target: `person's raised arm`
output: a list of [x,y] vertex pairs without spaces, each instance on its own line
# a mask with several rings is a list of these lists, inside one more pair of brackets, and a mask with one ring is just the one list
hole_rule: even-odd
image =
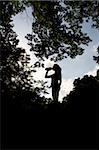
[[52,76],[53,75],[48,75],[48,71],[52,69],[53,68],[46,68],[46,71],[45,78],[51,78]]

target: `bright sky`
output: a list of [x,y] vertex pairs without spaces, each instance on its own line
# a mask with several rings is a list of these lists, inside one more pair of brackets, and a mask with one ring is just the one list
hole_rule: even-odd
[[[82,77],[86,74],[91,75],[96,75],[96,71],[99,67],[93,59],[93,55],[96,55],[96,50],[99,44],[99,31],[95,29],[91,28],[91,22],[89,23],[85,23],[83,26],[83,31],[87,33],[91,38],[93,41],[89,43],[89,46],[84,46],[85,50],[83,54],[84,55],[78,56],[74,59],[69,58],[65,59],[60,62],[57,62],[60,66],[62,69],[62,83],[60,92],[59,101],[62,101],[62,98],[68,94],[69,94],[70,90],[72,90],[73,86],[73,80],[74,82],[75,78]],[[27,39],[25,39],[25,37],[27,34],[32,32],[32,23],[33,19],[31,15],[31,9],[27,8],[27,11],[24,12],[17,15],[13,18],[14,28],[13,28],[14,30],[17,34],[20,41],[19,46],[26,49],[27,51],[31,56],[31,63],[33,63],[36,59],[32,52],[29,52],[29,48],[30,48],[27,43],[28,43]],[[45,79],[45,70],[39,69],[38,70],[36,74],[36,79],[40,79],[46,81],[48,81],[48,84],[50,84],[50,79]],[[53,64],[54,63],[49,60],[46,60],[45,62],[45,66],[48,67],[48,66],[52,66]],[[49,91],[50,95],[46,95],[46,97],[51,97],[51,88]]]

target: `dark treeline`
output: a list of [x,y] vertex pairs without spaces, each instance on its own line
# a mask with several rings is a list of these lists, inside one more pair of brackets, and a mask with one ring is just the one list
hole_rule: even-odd
[[[58,61],[68,57],[74,58],[78,55],[83,54],[84,50],[81,46],[81,44],[86,45],[91,41],[90,37],[85,33],[81,32],[82,24],[84,21],[88,22],[91,17],[92,21],[92,27],[98,29],[99,27],[98,19],[99,7],[99,1],[78,1],[76,2],[64,1],[64,8],[60,2],[56,2],[48,1],[50,2],[33,1],[25,0],[23,1],[0,1],[0,58],[1,60],[0,65],[1,99],[1,107],[2,117],[1,121],[2,129],[2,140],[1,138],[2,148],[48,148],[60,148],[67,147],[71,148],[80,147],[97,148],[97,127],[98,129],[97,121],[97,117],[99,93],[99,71],[97,71],[97,75],[95,77],[91,76],[85,76],[81,79],[79,78],[74,81],[74,87],[70,94],[63,98],[62,103],[58,102],[56,103],[51,100],[53,99],[48,99],[40,95],[47,92],[47,87],[46,82],[40,81],[34,81],[34,75],[39,66],[44,68],[43,59],[51,57],[50,58],[55,61]],[[33,35],[27,33],[28,44],[31,46],[30,51],[34,51],[35,56],[39,59],[37,62],[30,66],[29,67],[30,60],[30,56],[26,52],[26,50],[18,46],[19,40],[18,40],[16,32],[13,31],[13,17],[19,13],[25,11],[27,7],[31,7],[33,11],[32,15],[34,16],[35,20],[32,25]],[[99,56],[94,56],[94,60],[99,64]],[[40,82],[41,86],[40,88],[34,86],[34,84]],[[65,24],[61,25],[63,20],[65,20],[69,26]],[[32,41],[35,41],[36,44],[33,45]],[[96,49],[99,55],[99,48]],[[39,36],[37,39],[35,35]],[[57,54],[55,58],[54,54]],[[51,13],[48,12],[51,10]],[[66,47],[63,45],[67,45]]]
[[96,147],[98,143],[97,138],[97,127],[98,129],[97,121],[97,117],[99,93],[99,81],[98,76],[94,77],[85,75],[82,79],[77,78],[74,82],[74,89],[70,93],[68,96],[64,97],[63,102],[53,103],[53,101],[48,104],[42,103],[44,102],[38,103],[29,101],[31,96],[29,93],[25,93],[23,96],[19,95],[13,103],[12,104],[13,99],[8,95],[5,95],[4,100],[6,103],[5,102],[2,109],[3,111],[3,115],[2,120],[3,124],[2,131],[3,136],[2,141],[2,146],[6,148],[42,148],[61,148],[65,147],[74,148],[83,148],[87,147],[92,148]]

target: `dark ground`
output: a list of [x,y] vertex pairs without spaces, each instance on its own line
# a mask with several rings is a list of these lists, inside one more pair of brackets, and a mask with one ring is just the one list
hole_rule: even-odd
[[96,116],[97,118],[96,112],[95,110],[91,112],[88,110],[86,114],[86,110],[80,111],[79,113],[75,111],[69,111],[65,109],[60,109],[60,104],[56,105],[56,104],[49,105],[49,108],[43,111],[36,111],[32,109],[28,109],[26,110],[22,109],[18,109],[18,107],[15,107],[7,104],[5,108],[5,103],[2,108],[2,148],[13,148],[11,149],[18,148],[23,148],[27,149],[32,148],[80,148],[88,148],[92,149],[97,147],[97,121]]

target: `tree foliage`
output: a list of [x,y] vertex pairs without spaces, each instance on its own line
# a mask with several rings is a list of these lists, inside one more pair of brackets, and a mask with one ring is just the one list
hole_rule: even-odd
[[63,58],[67,58],[67,56],[71,56],[69,57],[74,58],[78,55],[79,55],[83,54],[84,50],[81,45],[88,45],[88,44],[91,40],[89,36],[85,33],[82,30],[82,28],[84,21],[89,22],[87,21],[92,20],[92,27],[99,28],[99,2],[97,1],[63,1],[65,2],[57,1],[26,1],[32,8],[33,9],[33,13],[32,13],[35,20],[32,25],[33,34],[28,34],[27,37],[28,41],[29,39],[29,44],[31,47],[30,51],[34,51],[35,55],[39,58],[44,59],[42,58],[47,58],[49,57],[55,61],[62,60]]
[[99,91],[98,93],[99,87],[99,79],[98,74],[96,77],[85,75],[84,77],[80,79],[80,78],[74,80],[73,85],[74,83],[74,87],[73,89],[70,93],[70,94],[63,98],[63,102],[67,103],[68,106],[70,106],[71,111],[77,112],[81,112],[87,114],[87,110],[90,113],[95,113],[96,109],[96,104],[98,100],[99,96]]
[[5,1],[7,2],[0,2],[0,9],[1,7],[0,12],[1,16],[0,17],[0,39],[1,39],[0,43],[1,59],[1,67],[2,79],[3,85],[7,85],[7,87],[11,88],[12,84],[12,80],[11,79],[14,75],[14,80],[18,74],[19,77],[18,71],[19,73],[19,66],[18,62],[20,58],[22,53],[25,53],[25,50],[17,47],[17,46],[19,42],[18,38],[17,40],[17,35],[13,30],[12,19],[11,20],[12,15],[13,15],[17,12],[14,9],[13,3]]
[[93,58],[96,62],[97,63],[99,64],[99,47],[98,45],[97,52],[97,56],[93,56]]
[[39,102],[43,100],[39,98],[42,96],[40,95],[41,91],[44,92],[46,91],[44,82],[41,83],[41,88],[35,88],[34,85],[36,81],[34,80],[33,76],[36,71],[35,67],[33,64],[31,67],[30,62],[30,55],[27,54],[25,49],[18,47],[19,40],[17,37],[17,36],[16,32],[13,31],[12,16],[13,16],[22,11],[25,9],[24,4],[18,1],[4,1],[0,2],[0,46],[1,66],[1,86],[2,98],[6,98],[11,100],[15,99],[18,101],[22,102],[26,100],[26,101],[30,102],[31,99],[35,101],[36,99]]

